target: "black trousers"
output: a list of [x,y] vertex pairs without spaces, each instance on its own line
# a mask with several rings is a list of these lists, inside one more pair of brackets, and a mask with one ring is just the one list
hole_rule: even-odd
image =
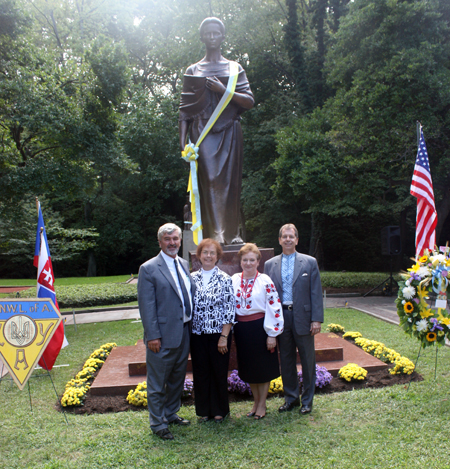
[[195,406],[197,415],[201,417],[211,417],[220,416],[225,417],[229,412],[228,387],[227,380],[229,359],[231,344],[231,331],[228,338],[228,351],[225,355],[218,352],[218,342],[220,337],[220,333],[211,334],[191,335],[191,354],[194,383]]

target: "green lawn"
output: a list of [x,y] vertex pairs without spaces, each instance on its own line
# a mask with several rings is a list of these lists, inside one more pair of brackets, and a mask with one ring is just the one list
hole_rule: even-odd
[[[58,278],[55,279],[55,283],[60,286],[94,284],[111,283],[126,282],[130,277],[130,275],[122,275],[118,276],[94,277],[80,277]],[[0,279],[0,286],[36,286],[36,279]]]
[[[0,385],[0,468],[171,468],[175,467],[198,468],[410,468],[449,468],[448,447],[450,436],[450,369],[450,349],[439,349],[437,379],[434,379],[435,348],[429,348],[421,355],[417,369],[426,379],[421,383],[412,383],[408,392],[401,386],[316,396],[312,415],[303,418],[297,411],[281,415],[276,411],[283,399],[276,397],[268,400],[268,416],[258,423],[245,417],[250,406],[249,402],[231,403],[231,418],[221,426],[211,422],[201,425],[196,422],[194,407],[184,407],[179,411],[181,416],[191,419],[191,427],[174,429],[175,441],[166,443],[150,434],[147,411],[97,415],[68,415],[69,425],[65,424],[63,416],[54,409],[56,397],[48,378],[31,378],[32,414],[27,391],[19,392],[14,384],[4,380]],[[76,333],[72,325],[65,328],[70,345],[61,352],[56,364],[70,364],[51,371],[58,393],[62,393],[65,383],[78,371],[89,354],[101,344],[115,340],[119,346],[132,344],[142,337],[142,325],[129,321],[79,325]],[[360,331],[366,338],[379,340],[412,360],[417,357],[418,343],[407,336],[397,327],[350,309],[327,309],[325,323],[339,323],[349,330]]]

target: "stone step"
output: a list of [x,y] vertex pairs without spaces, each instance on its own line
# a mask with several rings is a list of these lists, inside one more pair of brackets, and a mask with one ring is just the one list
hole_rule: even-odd
[[[316,363],[324,362],[339,361],[343,360],[343,348],[334,344],[328,339],[326,334],[320,334],[316,336],[315,345]],[[128,371],[130,376],[146,376],[145,348],[142,340],[136,345],[141,351],[142,355],[140,361],[130,361],[128,365]],[[238,369],[236,345],[233,337],[230,355],[229,370]],[[192,365],[190,356],[188,357],[187,372],[192,372]],[[297,363],[300,364],[300,358],[297,353]]]

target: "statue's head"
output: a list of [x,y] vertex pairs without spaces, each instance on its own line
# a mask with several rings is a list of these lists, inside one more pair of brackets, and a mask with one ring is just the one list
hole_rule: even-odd
[[225,27],[223,23],[220,19],[214,17],[210,17],[203,20],[199,28],[201,41],[204,42],[207,49],[220,47],[221,44],[225,38]]

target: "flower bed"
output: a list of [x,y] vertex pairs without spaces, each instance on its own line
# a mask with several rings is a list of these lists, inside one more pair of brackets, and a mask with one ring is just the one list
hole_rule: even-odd
[[[126,399],[128,403],[134,406],[141,406],[146,407],[148,403],[147,398],[147,384],[145,380],[137,385],[135,389],[129,391]],[[186,378],[184,382],[184,386],[182,395],[183,399],[192,395],[193,387],[193,381],[187,378]]]
[[[228,378],[228,390],[235,393],[252,395],[250,385],[242,380],[239,376],[237,370],[233,370]],[[316,365],[316,388],[322,388],[330,384],[332,380],[332,376],[325,367]],[[282,377],[280,376],[270,382],[269,390],[269,394],[275,394],[284,392]],[[301,369],[298,373],[298,378],[300,385],[303,381],[302,373]]]
[[[107,346],[115,346],[115,344],[106,344],[92,353],[79,374],[66,385],[72,390],[73,403],[67,407],[61,401],[61,405],[77,414],[90,413],[118,412],[123,411],[145,409],[147,405],[146,382],[141,383],[135,390],[130,391],[129,397],[121,396],[93,396],[88,392],[91,382],[88,377],[93,375],[92,368],[98,368],[102,365],[95,360],[104,361],[109,353]],[[349,391],[356,389],[379,388],[399,384],[406,384],[411,381],[419,381],[423,379],[419,374],[415,373],[409,376],[414,371],[414,366],[411,361],[390,349],[381,354],[383,360],[390,360],[395,359],[393,368],[375,371],[368,374],[364,380],[350,381],[343,379],[332,380],[326,376],[327,371],[324,367],[316,366],[316,394],[322,394]],[[237,370],[233,370],[229,378],[230,402],[234,402],[249,399],[251,395],[250,386],[239,378]],[[192,394],[193,382],[187,379],[184,386],[183,405],[194,405],[194,400]],[[282,381],[280,377],[270,383],[269,395],[273,396],[283,392]],[[368,352],[374,354],[379,353],[381,343],[362,338]],[[356,335],[355,339],[348,337],[346,340],[356,340],[362,334],[353,332],[349,335]],[[339,324],[335,325],[341,334],[346,330]],[[301,371],[298,379],[301,383]],[[363,341],[359,346],[363,347]]]
[[342,325],[331,324],[327,326],[341,329],[340,332],[344,332],[342,337],[347,340],[351,340],[366,352],[376,357],[385,363],[393,364],[394,366],[388,370],[391,375],[400,374],[405,374],[410,375],[414,370],[414,365],[412,361],[407,358],[402,356],[394,350],[386,347],[383,343],[363,338],[361,333],[356,331],[350,331],[346,332]]
[[60,401],[62,407],[82,406],[95,374],[102,366],[112,349],[117,346],[116,343],[108,343],[103,345],[92,353],[83,366],[82,370],[72,379],[66,384],[64,393]]

